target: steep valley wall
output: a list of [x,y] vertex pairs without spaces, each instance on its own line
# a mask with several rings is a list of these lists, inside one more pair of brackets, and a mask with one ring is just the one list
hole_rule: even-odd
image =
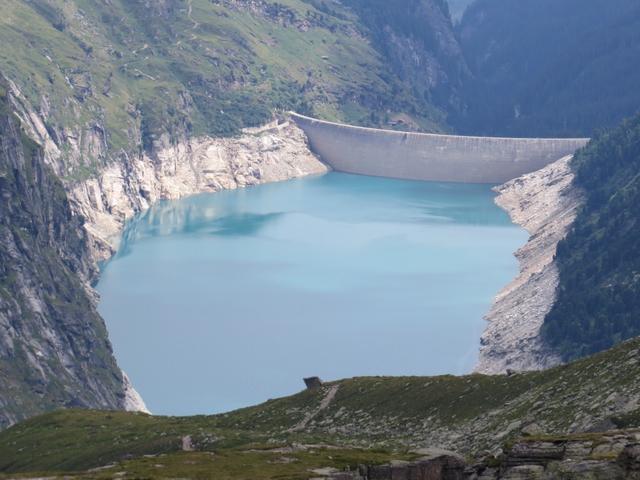
[[71,194],[76,209],[86,220],[85,226],[94,242],[94,252],[99,261],[110,257],[117,247],[125,222],[137,213],[150,207],[158,201],[176,199],[199,193],[208,193],[324,173],[328,170],[308,149],[304,133],[289,121],[279,124],[275,122],[261,128],[247,129],[240,136],[228,138],[200,137],[188,138],[176,143],[167,141],[156,150],[153,156],[145,154],[128,158],[126,162],[115,162],[106,167],[97,177],[88,179],[73,186]]
[[589,139],[542,139],[479,137],[429,134],[372,129],[339,124],[315,119],[290,112],[291,119],[307,134],[311,148],[321,159],[335,170],[348,173],[417,180],[472,183],[503,183],[524,174],[538,170],[561,158],[572,154],[587,143]]

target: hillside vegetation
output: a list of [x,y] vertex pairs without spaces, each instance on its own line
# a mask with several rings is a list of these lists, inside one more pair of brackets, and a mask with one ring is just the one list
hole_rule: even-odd
[[466,11],[457,31],[468,66],[473,73],[464,90],[465,107],[454,122],[457,129],[463,133],[517,136],[590,136],[599,128],[614,127],[624,118],[636,113],[640,105],[640,92],[636,87],[640,82],[638,63],[640,56],[640,4],[635,0],[476,0]]
[[[62,175],[72,179],[83,178],[99,170],[101,164],[124,153],[136,155],[139,148],[152,150],[155,142],[165,143],[196,135],[226,136],[270,120],[273,110],[291,109],[329,119],[368,125],[386,125],[389,119],[401,114],[413,128],[435,130],[446,128],[446,114],[427,96],[414,96],[412,78],[399,75],[376,48],[379,32],[373,32],[347,4],[324,0],[240,1],[222,0],[116,0],[107,2],[48,0],[41,1],[7,0],[0,23],[0,42],[13,47],[0,50],[0,72],[14,82],[23,93],[28,107],[44,117],[47,129],[65,156]],[[425,10],[437,15],[437,23],[422,15],[422,31],[434,40],[427,47],[440,51],[437,38],[453,39],[451,25],[441,0],[404,1],[402,16]],[[396,31],[393,38],[407,46],[412,46],[411,33]],[[424,62],[434,74],[444,71],[435,55]],[[448,89],[448,77],[430,83],[426,89]],[[394,12],[386,19],[393,23]]]
[[545,320],[543,331],[545,341],[560,351],[567,360],[605,349],[621,341],[640,334],[640,115],[611,131],[602,133],[576,155],[572,164],[576,174],[575,183],[584,190],[586,200],[567,238],[559,244],[556,258],[560,273],[560,284],[556,302]]
[[[80,216],[69,205],[67,193],[85,179],[97,177],[108,163],[137,158],[165,147],[198,136],[230,136],[271,119],[275,111],[289,109],[330,120],[403,129],[528,136],[591,135],[594,129],[615,124],[640,106],[640,6],[636,0],[476,0],[467,10],[455,36],[445,0],[108,0],[4,0],[0,24],[0,75],[7,78],[0,87],[0,232],[0,427],[37,413],[60,407],[119,408],[124,398],[123,380],[86,283],[96,278]],[[149,444],[152,453],[178,450],[178,436],[193,435],[198,447],[246,445],[254,442],[321,441],[399,449],[428,441],[466,451],[515,436],[522,428],[556,432],[636,421],[638,344],[635,340],[601,355],[564,368],[510,377],[371,378],[349,380],[225,416],[173,419],[86,412],[55,413],[0,434],[1,468],[85,468],[143,451]],[[640,333],[638,212],[640,120],[635,119],[601,136],[575,158],[576,182],[585,190],[587,202],[567,240],[559,246],[560,287],[558,301],[544,323],[544,338],[568,359],[598,351]],[[20,130],[14,114],[37,127],[43,151]],[[289,431],[314,412],[333,386],[337,396],[302,427]],[[86,450],[96,431],[104,432],[104,443]],[[136,185],[122,177],[115,191]],[[84,461],[59,465],[60,456]],[[118,210],[104,201],[105,217]],[[117,432],[110,429],[109,418],[116,418]]]
[[[41,471],[77,471],[117,462],[110,472],[163,462],[143,456],[165,454],[168,462],[179,462],[188,436],[189,447],[200,453],[199,461],[224,463],[228,457],[244,451],[247,459],[235,468],[265,463],[285,455],[301,454],[304,462],[327,462],[327,456],[346,460],[369,455],[372,461],[407,455],[407,449],[428,445],[454,449],[467,454],[487,449],[496,453],[508,442],[523,434],[561,434],[588,430],[639,426],[637,405],[640,398],[640,340],[635,339],[596,356],[547,371],[505,376],[383,377],[357,378],[330,383],[316,390],[307,390],[293,396],[269,401],[261,405],[221,415],[188,417],[154,417],[143,414],[70,410],[51,413],[23,422],[0,433],[0,472]],[[290,448],[300,444],[326,446],[307,449]],[[326,450],[328,446],[339,447],[335,453]],[[208,457],[201,452],[215,452],[215,457]],[[249,455],[266,458],[252,460]]]

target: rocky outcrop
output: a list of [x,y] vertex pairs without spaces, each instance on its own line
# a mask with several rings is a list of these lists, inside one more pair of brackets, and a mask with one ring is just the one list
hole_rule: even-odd
[[412,479],[429,480],[527,480],[531,479],[550,480],[554,479],[577,480],[585,479],[606,480],[640,479],[640,431],[613,431],[602,434],[587,434],[570,437],[549,437],[537,439],[525,438],[518,441],[504,454],[499,457],[490,457],[473,464],[452,452],[434,449],[429,454],[414,461],[394,461],[388,464],[374,466],[362,465],[355,471],[339,471],[331,469],[320,469],[314,472],[323,474],[317,480],[408,480]]
[[465,474],[466,463],[462,457],[452,452],[436,449],[425,449],[420,452],[420,457],[413,461],[393,461],[387,464],[377,465],[360,465],[356,471],[339,471],[335,469],[319,469],[312,471],[318,476],[314,480],[435,480],[463,480],[468,477]]
[[[309,149],[305,133],[293,123],[280,119],[259,127],[242,129],[242,134],[234,137],[189,136],[185,133],[167,132],[154,139],[148,149],[135,154],[125,152],[116,160],[97,165],[97,172],[82,180],[67,179],[65,185],[75,211],[83,216],[91,241],[91,249],[97,261],[109,258],[115,251],[124,223],[135,214],[147,209],[157,201],[175,199],[198,193],[213,192],[284,180],[309,175],[325,173],[328,169]],[[43,146],[45,163],[60,177],[66,177],[70,165],[82,164],[83,158],[106,159],[109,153],[104,129],[98,122],[91,128],[74,131],[68,129],[56,130],[47,123],[46,111],[35,111],[15,82],[7,79],[9,96],[18,117],[29,136]]]
[[6,85],[0,83],[0,428],[42,411],[63,407],[122,408],[126,396],[121,373],[113,357],[105,326],[96,309],[96,299],[87,282],[96,274],[96,267],[88,252],[89,237],[83,228],[83,219],[72,209],[63,186],[46,162],[42,149],[24,134],[9,101]]
[[264,127],[244,130],[242,136],[229,138],[199,137],[172,144],[165,138],[160,140],[153,154],[144,154],[106,167],[98,177],[89,179],[73,187],[70,192],[76,209],[86,220],[85,226],[92,236],[98,260],[108,258],[117,247],[119,237],[126,220],[160,200],[175,199],[192,194],[239,188],[259,184],[326,172],[327,168],[309,151],[304,133],[290,122],[275,122]]
[[482,373],[504,373],[508,368],[515,371],[541,369],[562,363],[560,357],[545,347],[540,336],[540,328],[556,297],[556,289],[558,285],[558,270],[553,260],[558,242],[565,237],[574,219],[582,198],[580,191],[572,185],[573,175],[570,166],[571,157],[565,157],[538,171],[523,176],[496,188],[499,195],[495,201],[507,211],[515,223],[525,228],[531,235],[527,244],[516,252],[520,265],[520,274],[498,294],[490,311],[486,317],[488,325],[481,339],[480,356],[476,371]]
[[134,387],[126,373],[122,370],[123,381],[124,397],[121,406],[124,410],[134,412],[151,413],[148,409],[143,399]]
[[564,437],[525,438],[516,442],[499,460],[500,468],[476,467],[476,471],[483,476],[471,478],[527,480],[532,478],[549,479],[561,478],[569,480],[588,479],[640,479],[640,451],[638,447],[640,439],[640,431],[612,431],[601,434],[586,434]]

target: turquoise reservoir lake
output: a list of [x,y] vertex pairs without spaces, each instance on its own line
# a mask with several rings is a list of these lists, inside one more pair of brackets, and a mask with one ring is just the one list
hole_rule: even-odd
[[175,415],[222,412],[302,390],[302,377],[318,375],[327,380],[361,375],[426,375],[469,372],[475,364],[485,315],[498,291],[518,273],[513,252],[526,241],[527,233],[511,223],[506,213],[494,205],[491,186],[406,181],[331,173],[323,176],[197,196],[158,204],[131,222],[126,229],[118,254],[104,266],[98,288],[101,298],[99,308],[106,321],[118,361],[154,413]]

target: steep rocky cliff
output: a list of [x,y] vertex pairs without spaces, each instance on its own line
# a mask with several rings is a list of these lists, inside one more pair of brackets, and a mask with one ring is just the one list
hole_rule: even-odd
[[6,85],[0,84],[0,413],[0,428],[31,415],[54,408],[75,406],[111,408],[124,408],[126,401],[126,388],[122,374],[113,358],[104,324],[95,308],[96,300],[87,283],[96,275],[95,265],[88,255],[88,238],[83,226],[83,219],[72,211],[63,185],[45,163],[42,149],[24,134],[9,101]]
[[[10,330],[14,341],[31,345],[31,354],[14,358],[4,378],[18,395],[8,396],[0,410],[6,417],[0,427],[42,411],[62,406],[76,406],[145,410],[144,404],[113,359],[104,323],[95,310],[97,299],[89,284],[97,275],[96,262],[107,258],[114,252],[125,221],[159,200],[178,198],[185,195],[240,187],[326,172],[327,168],[308,150],[304,134],[295,126],[285,121],[276,121],[262,127],[243,130],[241,135],[225,138],[203,136],[171,141],[168,133],[155,140],[152,152],[141,151],[138,155],[125,155],[120,162],[110,162],[89,178],[64,184],[55,176],[54,169],[64,166],[61,149],[52,133],[44,127],[46,120],[31,108],[24,96],[14,83],[8,81],[3,88],[3,100],[11,129],[2,132],[2,138],[12,143],[12,132],[29,145],[43,175],[55,188],[62,215],[52,218],[42,218],[41,229],[52,230],[52,222],[75,241],[68,243],[68,237],[48,237],[49,248],[63,252],[68,263],[65,278],[70,282],[64,289],[64,303],[60,304],[58,288],[63,286],[56,277],[41,279],[39,270],[41,263],[37,257],[7,257],[5,264],[9,269],[1,275],[16,289],[25,288],[25,299],[38,299],[34,307],[43,317],[34,323],[29,310],[7,307],[13,323],[22,322],[27,326]],[[61,357],[62,371],[55,366],[45,370],[40,364],[50,357]],[[19,217],[5,216],[6,227],[20,229]],[[20,178],[6,177],[6,188],[20,188]],[[55,346],[47,349],[34,340],[40,337],[50,338]],[[33,268],[32,276],[13,275],[13,269],[19,270]],[[35,381],[42,383],[35,391],[54,389],[35,396],[31,384]],[[38,232],[31,230],[21,236],[27,241],[31,235],[37,242]],[[45,148],[40,147],[30,139],[35,137]],[[28,290],[30,284],[35,284],[35,291]],[[54,288],[54,293],[47,293],[47,288]]]
[[529,230],[532,235],[528,243],[517,254],[521,262],[521,274],[498,298],[488,317],[489,325],[483,336],[479,368],[483,372],[498,372],[508,368],[517,369],[541,368],[603,350],[623,340],[637,336],[640,331],[638,294],[640,287],[638,272],[640,259],[637,203],[640,197],[639,162],[640,117],[636,116],[624,122],[615,129],[601,132],[585,147],[577,151],[572,160],[567,159],[499,187],[498,203],[508,210],[514,220]]

